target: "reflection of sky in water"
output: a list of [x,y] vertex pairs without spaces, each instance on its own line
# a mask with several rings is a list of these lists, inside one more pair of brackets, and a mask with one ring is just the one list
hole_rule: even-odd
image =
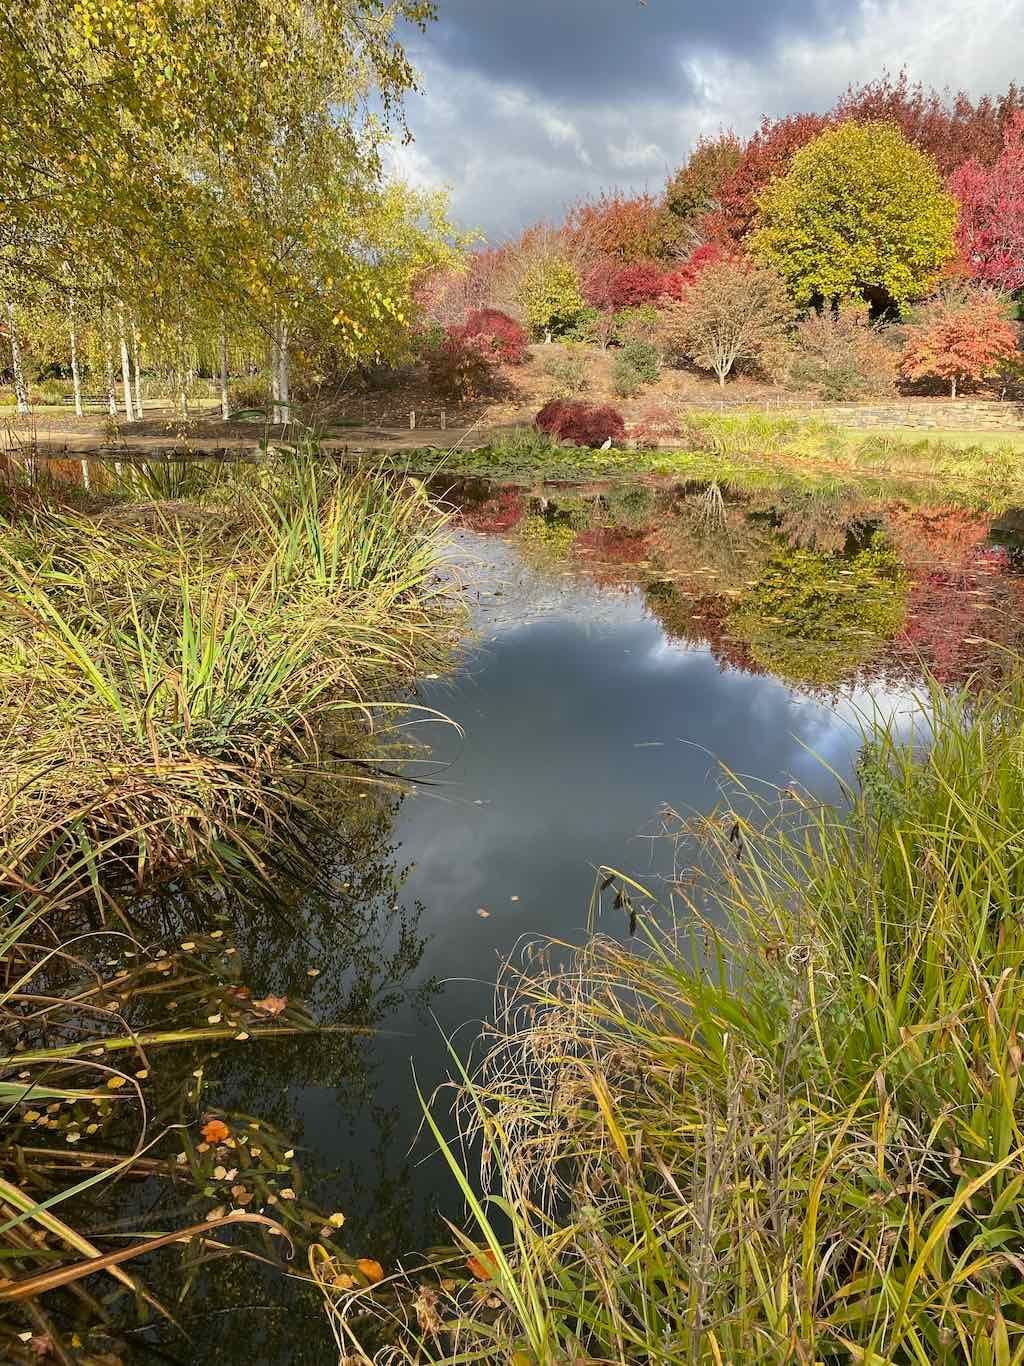
[[[528,568],[508,542],[466,534],[458,553],[474,562],[464,577],[477,632],[455,674],[422,683],[416,700],[447,714],[463,728],[416,722],[412,733],[432,745],[432,785],[403,800],[394,829],[398,863],[412,865],[401,900],[426,908],[419,929],[429,937],[415,980],[438,976],[446,984],[433,1003],[437,1025],[409,1007],[387,1022],[393,1032],[375,1041],[375,1099],[400,1113],[393,1151],[403,1153],[420,1122],[410,1065],[427,1095],[447,1070],[442,1034],[454,1035],[463,1054],[472,1045],[476,1022],[489,1013],[498,968],[522,938],[549,935],[577,940],[584,934],[597,866],[616,866],[655,887],[673,870],[670,842],[656,838],[661,807],[708,811],[722,795],[722,763],[738,775],[784,786],[794,782],[825,794],[835,789],[823,763],[847,775],[860,743],[858,721],[876,708],[883,717],[897,716],[913,703],[908,693],[856,690],[831,700],[797,692],[774,679],[721,668],[708,649],[670,642],[638,592],[601,589],[560,567]],[[331,1089],[308,1088],[300,1096],[306,1140],[325,1165],[377,1142],[370,1117],[345,1112]],[[426,1210],[439,1202],[454,1216],[460,1211],[449,1178],[425,1140],[411,1178],[409,1236]],[[338,1190],[348,1209],[357,1202],[353,1191]],[[610,917],[602,927],[620,934],[625,927]]]

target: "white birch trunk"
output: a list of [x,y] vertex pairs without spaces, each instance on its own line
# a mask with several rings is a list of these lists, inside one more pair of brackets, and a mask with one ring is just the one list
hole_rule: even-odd
[[136,417],[140,419],[144,414],[140,362],[140,352],[138,330],[133,320],[131,324],[132,354],[134,377]]
[[289,391],[289,368],[288,329],[286,324],[282,322],[281,326],[279,344],[279,378],[278,387],[281,410],[280,422],[285,425],[290,421]]
[[15,395],[18,413],[24,415],[30,412],[21,353],[20,344],[18,339],[14,307],[12,303],[8,302],[6,308],[10,333],[10,344]]
[[119,336],[123,393],[125,411],[128,422],[133,422],[135,417],[132,393],[131,370],[123,307],[118,313]]
[[226,423],[230,417],[230,404],[228,388],[228,344],[226,322],[222,317],[220,337],[220,390],[222,417]]
[[[72,300],[69,323],[70,351],[70,361],[72,377],[75,413],[77,417],[83,417],[84,413],[82,401],[81,378],[80,370],[78,361],[77,338],[74,309],[74,304]],[[86,477],[86,487],[88,490],[88,481]]]
[[108,399],[108,409],[110,417],[116,417],[118,413],[115,372],[114,368],[112,343],[109,328],[105,319],[103,325],[104,349],[105,375]]
[[91,488],[91,480],[88,460],[83,458],[80,462],[82,472],[83,486],[86,492],[89,492]]
[[280,407],[279,403],[280,393],[279,334],[279,325],[276,316],[272,326],[269,353],[269,358],[271,405],[270,418],[272,425],[280,423]]

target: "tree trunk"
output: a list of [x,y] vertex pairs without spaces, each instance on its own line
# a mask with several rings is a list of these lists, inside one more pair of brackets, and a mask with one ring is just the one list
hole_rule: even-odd
[[102,322],[103,332],[105,375],[108,399],[108,409],[110,417],[117,417],[118,410],[112,342],[106,318]]
[[134,421],[134,405],[132,395],[131,370],[123,306],[118,311],[119,338],[124,405],[128,423]]
[[279,399],[281,406],[281,422],[286,425],[290,420],[289,391],[289,370],[288,331],[287,324],[282,322],[279,345]]
[[10,344],[15,394],[18,414],[26,415],[30,411],[19,342],[17,332],[14,307],[12,303],[8,301],[6,308],[10,333]]
[[279,420],[280,374],[278,351],[278,324],[276,316],[272,325],[269,350],[270,394],[271,401],[270,410],[270,421],[272,425],[277,424]]
[[187,389],[188,381],[183,330],[179,324],[178,333],[178,396],[179,416],[184,419],[188,417],[188,396]]
[[957,379],[955,375],[951,379],[951,398],[955,399],[957,396]]
[[91,483],[89,465],[88,459],[83,458],[80,462],[82,473],[84,491],[89,492],[91,488]]
[[228,388],[228,344],[226,322],[222,316],[220,338],[220,390],[222,417],[226,423],[230,417],[230,404]]
[[131,324],[132,354],[134,376],[136,417],[141,419],[144,413],[141,379],[139,338],[137,328],[133,320]]
[[[77,335],[75,322],[74,303],[72,299],[69,323],[70,349],[70,361],[72,376],[75,412],[77,417],[83,417],[84,413],[82,401],[81,380],[77,348]],[[88,481],[85,486],[88,490]]]
[[717,373],[719,385],[723,390],[726,386],[726,380],[728,371],[719,369]]

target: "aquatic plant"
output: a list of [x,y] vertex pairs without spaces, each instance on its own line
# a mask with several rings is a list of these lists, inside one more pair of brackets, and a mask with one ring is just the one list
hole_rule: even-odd
[[675,917],[655,914],[653,898],[628,878],[605,868],[597,892],[613,919],[630,919],[642,941],[638,951],[605,934],[580,949],[558,944],[506,975],[488,1060],[473,1078],[462,1071],[464,1118],[480,1142],[491,1196],[478,1197],[457,1155],[432,1126],[471,1209],[472,1231],[461,1237],[470,1279],[483,1279],[485,1294],[454,1308],[439,1336],[411,1337],[404,1361],[445,1361],[455,1341],[463,1359],[487,1363],[595,1360],[633,1363],[851,1361],[899,1366],[1015,1361],[1024,1349],[1024,1162],[1019,1039],[1024,1001],[1024,936],[1017,910],[1024,888],[1023,798],[1024,683],[982,701],[934,690],[908,739],[881,723],[868,726],[857,779],[832,806],[791,790],[743,789],[710,816],[681,819]]
[[409,672],[417,651],[437,641],[441,587],[433,578],[443,520],[417,485],[375,472],[347,477],[309,455],[219,478],[194,502],[114,503],[99,515],[30,504],[0,524],[0,645],[0,719],[5,741],[0,767],[0,807],[4,814],[4,884],[15,887],[85,852],[90,860],[82,884],[102,896],[106,875],[163,875],[195,862],[261,868],[261,845],[284,831],[311,774],[339,769],[340,727],[372,718],[367,687]]

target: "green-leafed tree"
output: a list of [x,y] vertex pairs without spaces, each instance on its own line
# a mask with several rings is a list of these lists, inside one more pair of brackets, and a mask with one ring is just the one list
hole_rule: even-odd
[[866,299],[876,307],[900,306],[927,293],[955,249],[956,205],[931,157],[913,147],[894,124],[846,122],[819,135],[795,154],[788,174],[770,183],[758,197],[758,222],[749,244],[754,254],[784,276],[798,305],[834,305]]

